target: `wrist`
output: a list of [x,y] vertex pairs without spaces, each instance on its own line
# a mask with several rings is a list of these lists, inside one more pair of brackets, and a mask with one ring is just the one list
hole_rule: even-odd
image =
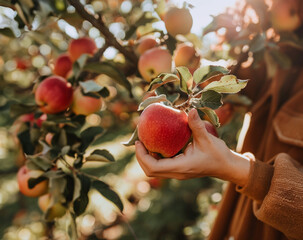
[[231,150],[230,154],[228,167],[226,168],[227,172],[226,175],[225,180],[229,181],[235,184],[240,186],[244,186],[247,184],[249,176],[250,168],[250,161],[253,159],[247,155],[237,153]]

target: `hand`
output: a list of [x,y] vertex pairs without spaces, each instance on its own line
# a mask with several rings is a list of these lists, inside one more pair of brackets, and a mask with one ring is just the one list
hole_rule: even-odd
[[222,140],[207,132],[204,122],[200,118],[196,110],[192,109],[188,115],[189,127],[191,128],[193,137],[193,142],[189,144],[183,153],[172,158],[156,159],[154,157],[150,156],[142,143],[138,141],[136,143],[136,156],[139,163],[147,176],[154,177],[172,178],[181,179],[187,179],[207,176],[211,176],[230,181],[241,186],[245,185],[247,181],[250,167],[249,158],[231,151]]

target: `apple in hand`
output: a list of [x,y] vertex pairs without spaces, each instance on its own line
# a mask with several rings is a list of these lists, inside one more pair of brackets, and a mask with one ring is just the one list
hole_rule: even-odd
[[150,152],[158,153],[165,157],[171,157],[177,154],[188,142],[191,136],[191,131],[188,125],[188,118],[187,114],[183,111],[158,103],[154,103],[145,108],[140,116],[138,124],[138,136],[140,140]]
[[138,55],[142,55],[146,50],[156,47],[158,44],[158,43],[155,38],[156,37],[150,36],[143,36],[145,37],[140,38],[135,49],[135,51]]
[[270,11],[271,15],[270,17],[273,28],[277,31],[293,31],[300,27],[301,25],[301,21],[299,11],[299,1],[295,0],[274,0]]
[[41,111],[48,114],[52,114],[61,112],[67,109],[70,105],[72,103],[73,91],[71,84],[69,83],[63,78],[59,76],[51,76],[42,81],[38,86],[35,93],[35,99],[37,104],[40,108]]
[[200,56],[197,52],[193,45],[192,45],[188,43],[183,43],[178,45],[175,51],[173,59],[175,63],[176,67],[182,66],[186,66],[192,74],[193,74],[196,69],[199,68],[200,64]]
[[164,19],[165,26],[167,30],[167,31],[170,35],[175,36],[178,34],[186,35],[186,34],[190,33],[193,24],[193,20],[191,15],[188,9],[184,8],[171,7],[165,14]]
[[158,75],[163,72],[171,72],[172,64],[172,57],[168,50],[158,47],[154,48],[153,48],[146,51],[140,56],[138,64],[138,68],[141,75],[145,80],[149,82]]
[[75,114],[80,115],[88,115],[96,112],[100,110],[102,106],[102,100],[100,97],[99,99],[92,97],[83,95],[79,86],[74,92],[73,97],[73,101],[71,107],[72,110]]
[[62,54],[56,59],[53,72],[55,73],[53,74],[60,76],[64,78],[66,78],[70,72],[71,72],[73,63],[72,62],[70,58],[67,54]]
[[218,134],[216,128],[215,129],[214,125],[207,121],[204,121],[205,127],[208,132],[209,133],[216,137],[218,137]]
[[221,126],[224,125],[230,121],[234,112],[234,109],[232,104],[227,102],[228,103],[225,103],[219,108],[215,110],[216,113],[219,119]]
[[38,178],[45,172],[37,170],[32,170],[28,169],[24,164],[24,166],[20,168],[17,174],[17,180],[20,192],[26,196],[31,197],[37,197],[47,193],[48,189],[48,180],[45,180],[39,183],[33,188],[29,188],[28,184],[28,180],[31,178]]
[[86,37],[81,37],[83,38],[76,39],[71,41],[68,47],[68,52],[70,57],[73,62],[77,60],[82,54],[87,54],[92,55],[97,51],[97,47],[93,39]]
[[51,206],[50,207],[51,201],[51,194],[47,193],[49,194],[45,194],[39,197],[38,201],[38,205],[41,210],[45,213],[48,212],[47,216],[47,220],[53,221],[55,218],[59,218],[65,215],[66,211],[66,208],[59,202],[55,203]]

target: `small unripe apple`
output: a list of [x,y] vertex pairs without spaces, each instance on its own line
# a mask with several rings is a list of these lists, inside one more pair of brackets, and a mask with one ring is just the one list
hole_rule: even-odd
[[172,57],[168,50],[158,47],[154,48],[153,48],[146,51],[140,56],[138,64],[138,68],[141,75],[145,80],[149,82],[158,75],[163,72],[171,72],[172,64]]
[[54,66],[54,71],[53,69],[54,74],[60,76],[64,78],[66,78],[72,69],[72,66],[73,64],[70,58],[67,54],[61,54],[56,60]]
[[186,66],[192,74],[193,74],[196,69],[199,68],[200,64],[200,56],[197,52],[193,45],[192,45],[188,43],[181,43],[183,44],[179,44],[176,49],[174,55],[174,60],[176,67],[182,66]]
[[70,105],[72,103],[73,91],[71,84],[69,83],[63,78],[59,76],[51,76],[42,81],[38,86],[35,93],[35,99],[37,104],[40,108],[41,111],[48,114],[52,114],[61,112],[67,109]]
[[191,131],[188,125],[188,118],[187,114],[183,111],[158,103],[154,103],[145,108],[140,116],[138,126],[138,136],[140,140],[150,152],[158,153],[165,157],[171,157],[177,154],[188,142],[191,136]]
[[17,179],[19,187],[20,192],[25,195],[29,197],[36,197],[40,196],[44,194],[48,191],[48,180],[44,180],[36,185],[35,186],[34,188],[29,188],[28,184],[28,180],[31,178],[36,178],[40,177],[43,173],[43,171],[35,170],[29,170],[24,164],[24,166],[20,168],[17,174]]
[[227,102],[228,103],[222,104],[224,105],[217,109],[215,111],[219,119],[220,125],[222,126],[229,122],[231,119],[234,112],[234,109],[232,104]]
[[88,96],[83,95],[79,86],[74,92],[73,97],[73,101],[71,107],[71,109],[75,114],[80,115],[88,115],[96,112],[100,110],[102,106],[102,100],[100,97],[99,99]]
[[299,10],[299,1],[295,0],[274,0],[271,9],[271,22],[274,29],[279,32],[280,31],[293,31],[300,27],[301,26],[301,22]]
[[193,20],[191,15],[188,9],[184,8],[180,8],[174,7],[169,9],[166,13],[164,17],[164,21],[167,31],[170,35],[175,36],[178,34],[186,35],[186,34],[190,33],[193,24]]
[[92,55],[97,51],[97,47],[93,39],[87,37],[83,37],[83,38],[76,39],[71,41],[68,48],[68,52],[70,57],[72,61],[76,61],[82,54],[87,54]]
[[218,137],[218,134],[216,129],[210,122],[206,121],[204,121],[205,125],[205,127],[208,132],[209,133],[216,137]]
[[59,202],[54,204],[53,206],[50,206],[51,202],[51,194],[46,194],[41,196],[40,196],[38,200],[38,205],[41,210],[45,213],[48,211],[48,214],[47,219],[50,220],[54,220],[55,218],[59,218],[65,215],[66,211],[66,208],[60,203]]
[[158,44],[157,39],[156,41],[155,37],[148,35],[143,37],[139,40],[135,49],[135,50],[138,55],[142,55],[146,50],[156,47]]

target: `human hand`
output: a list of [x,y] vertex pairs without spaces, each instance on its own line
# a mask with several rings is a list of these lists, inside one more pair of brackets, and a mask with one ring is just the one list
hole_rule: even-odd
[[245,185],[247,180],[250,166],[248,158],[244,156],[231,151],[222,140],[207,132],[204,122],[200,118],[196,110],[194,109],[188,113],[188,119],[189,127],[191,128],[193,137],[193,142],[189,144],[183,153],[172,158],[156,159],[149,154],[142,143],[138,141],[136,143],[136,156],[139,163],[147,176],[154,177],[158,177],[182,179],[187,179],[208,176],[217,177],[221,179],[231,181],[241,186]]

